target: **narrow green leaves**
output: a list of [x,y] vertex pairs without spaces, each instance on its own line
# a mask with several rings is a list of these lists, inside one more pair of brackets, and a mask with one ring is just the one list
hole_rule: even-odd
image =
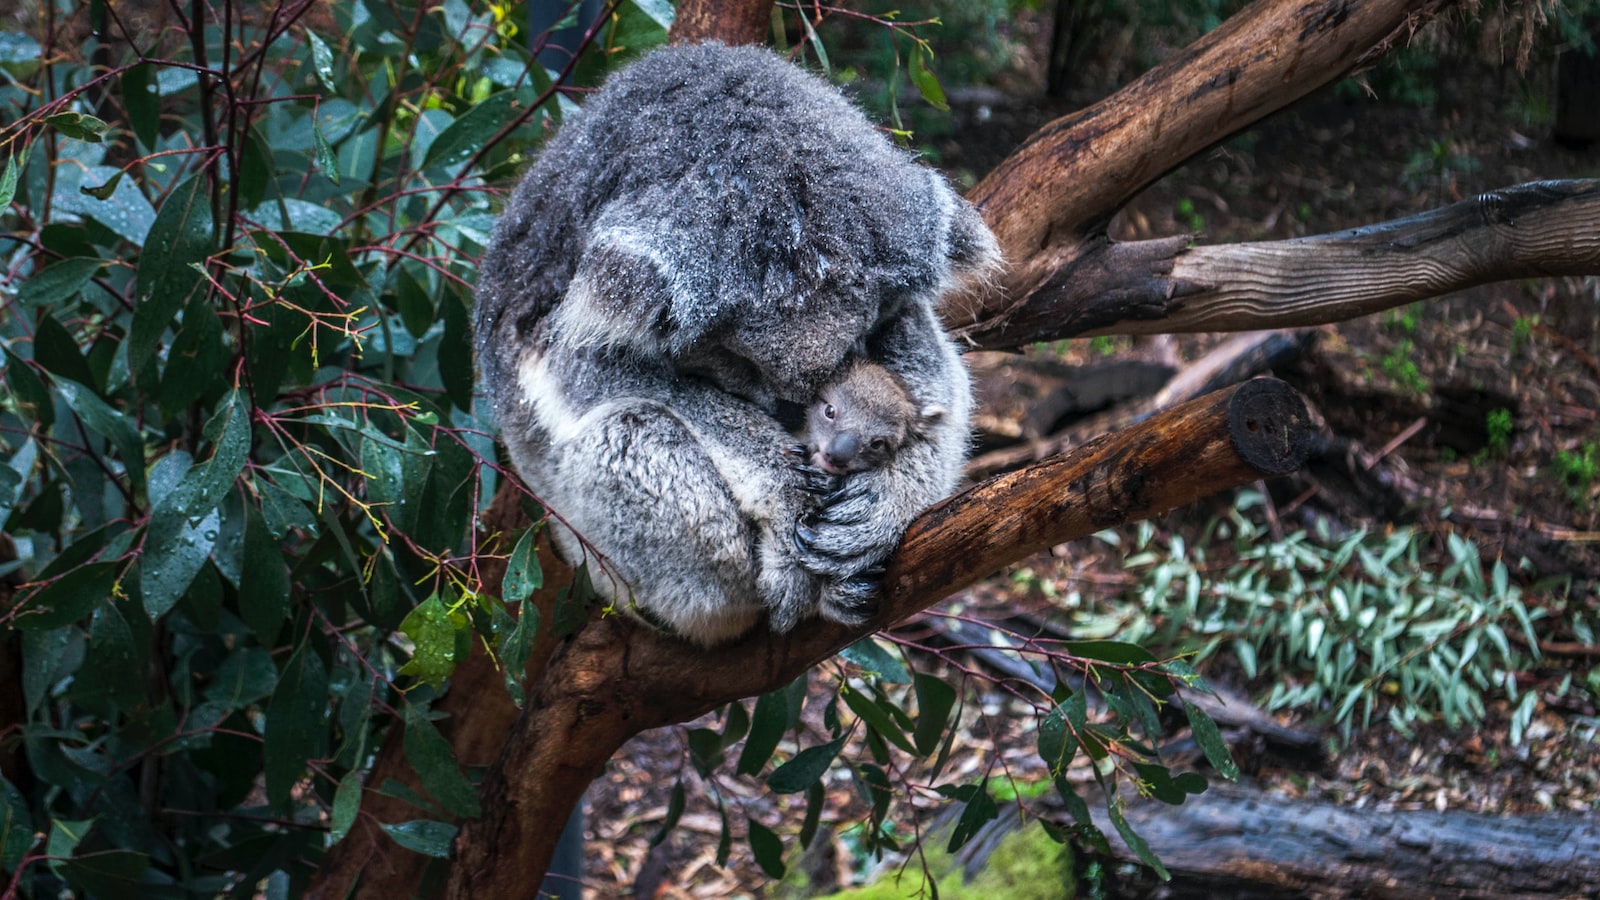
[[17,628],[25,630],[45,630],[60,627],[79,620],[110,597],[119,575],[119,566],[111,561],[85,565],[68,572],[22,599],[13,622]]
[[441,822],[428,820],[413,820],[393,825],[381,824],[381,828],[402,847],[429,857],[444,859],[449,857],[451,845],[457,832],[456,826]]
[[529,528],[520,537],[509,558],[502,583],[503,598],[507,603],[518,604],[523,602],[543,585],[543,574],[535,547],[537,540],[538,528]]
[[174,189],[160,208],[145,240],[136,276],[137,301],[127,342],[129,369],[137,379],[156,354],[158,341],[189,296],[201,282],[201,275],[192,266],[203,261],[213,249],[213,225],[207,176],[202,173],[192,177]]
[[819,780],[835,759],[846,738],[842,736],[833,741],[800,751],[796,756],[776,769],[769,777],[767,782],[770,789],[778,793],[798,793]]
[[786,691],[781,689],[760,696],[755,703],[749,734],[736,766],[736,773],[744,775],[754,775],[762,769],[777,747],[784,733],[789,726],[789,713]]
[[477,791],[459,770],[449,743],[442,736],[427,717],[425,709],[414,703],[406,703],[404,749],[407,760],[418,775],[424,789],[450,813],[457,816],[474,818],[481,815]]
[[146,149],[155,150],[159,136],[160,99],[156,87],[153,65],[146,63],[130,67],[120,78],[120,88],[124,106],[136,136]]
[[748,835],[753,856],[757,863],[768,876],[774,879],[783,879],[786,869],[783,861],[783,849],[782,842],[774,832],[753,819],[748,819]]
[[308,643],[301,643],[285,664],[268,708],[264,731],[264,755],[265,785],[268,802],[276,809],[288,809],[292,788],[306,770],[308,760],[321,758],[326,751],[328,715],[328,682],[326,668],[321,658]]
[[143,444],[138,430],[131,420],[108,405],[88,388],[66,380],[57,380],[56,387],[58,394],[89,429],[105,437],[117,451],[122,460],[126,474],[134,491],[142,494],[144,487],[144,465]]
[[1211,765],[1226,778],[1232,781],[1237,781],[1240,773],[1214,721],[1195,704],[1185,702],[1183,706],[1194,736]]

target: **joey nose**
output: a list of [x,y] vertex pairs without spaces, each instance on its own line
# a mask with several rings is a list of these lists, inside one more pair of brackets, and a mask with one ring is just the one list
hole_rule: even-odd
[[844,433],[835,436],[825,449],[824,455],[830,465],[841,469],[847,467],[857,456],[860,450],[859,443],[855,435],[850,433]]

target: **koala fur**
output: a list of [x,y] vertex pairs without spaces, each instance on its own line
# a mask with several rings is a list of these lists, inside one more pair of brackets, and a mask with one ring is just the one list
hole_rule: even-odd
[[847,364],[841,376],[822,388],[820,399],[807,410],[805,438],[811,464],[827,473],[840,476],[888,465],[907,442],[925,436],[945,412],[939,407],[918,408],[907,386],[887,368],[862,358]]
[[[482,378],[516,469],[551,511],[556,541],[568,558],[593,560],[598,592],[705,646],[738,637],[766,611],[780,633],[813,614],[849,624],[872,614],[873,575],[915,514],[953,489],[965,455],[971,399],[968,377],[933,311],[940,296],[969,277],[984,277],[996,263],[995,243],[976,213],[939,176],[894,147],[831,86],[763,49],[710,44],[657,50],[615,74],[551,140],[511,198],[480,267],[475,327]],[[863,355],[887,367],[907,386],[918,406],[946,410],[927,435],[882,468],[858,473],[839,487],[799,458],[778,414],[811,404],[850,357]]]

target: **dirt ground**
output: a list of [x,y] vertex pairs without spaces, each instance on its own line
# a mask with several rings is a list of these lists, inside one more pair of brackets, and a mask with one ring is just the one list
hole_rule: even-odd
[[[1305,393],[1333,433],[1375,452],[1427,496],[1403,510],[1403,519],[1422,528],[1457,529],[1480,545],[1485,558],[1531,559],[1539,576],[1571,576],[1574,602],[1600,613],[1600,509],[1594,484],[1581,496],[1555,472],[1556,458],[1600,439],[1600,278],[1505,282],[1391,314],[1320,329],[1312,350],[1282,376]],[[1199,241],[1273,240],[1321,233],[1412,214],[1505,186],[1539,179],[1600,176],[1600,148],[1576,150],[1555,145],[1540,114],[1550,77],[1464,64],[1439,84],[1437,102],[1419,108],[1329,89],[1211,150],[1135,198],[1112,226],[1119,240],[1197,231]],[[1461,809],[1505,813],[1600,810],[1600,748],[1594,704],[1548,693],[1521,744],[1510,743],[1505,708],[1492,709],[1484,726],[1465,734],[1427,725],[1408,737],[1379,726],[1357,734],[1317,771],[1243,758],[1247,779],[1281,795],[1404,808]],[[589,793],[589,894],[598,897],[628,896],[638,886],[659,897],[774,896],[743,840],[746,816],[792,836],[799,827],[804,798],[773,796],[754,778],[718,778],[708,785],[689,765],[685,729],[643,735],[626,748]],[[1037,100],[986,90],[957,93],[953,133],[930,139],[940,164],[960,178],[988,171],[1016,142],[1059,111]],[[998,767],[1024,781],[1039,774],[1031,721],[989,697],[949,764],[956,771]],[[1114,585],[1121,569],[1102,545],[1069,549],[1027,564],[1037,577]],[[1555,621],[1541,638],[1562,649],[1525,677],[1524,689],[1584,678],[1600,661],[1600,650],[1582,647]],[[1432,425],[1452,403],[1471,409],[1507,408],[1514,426],[1504,447],[1486,456],[1481,415],[1457,433]],[[1116,359],[1152,359],[1180,365],[1216,343],[1214,335],[1113,344]],[[961,598],[971,613],[1024,601],[1005,572]],[[689,803],[678,830],[652,855],[647,844],[665,817],[672,785],[683,778]],[[861,813],[861,801],[843,780],[831,787],[825,822]],[[1382,527],[1390,511],[1344,504],[1336,506],[1344,525]],[[1048,350],[1081,365],[1105,359],[1102,349],[1080,340]],[[1225,497],[1161,524],[1165,528],[1191,528],[1230,503]],[[736,832],[728,867],[716,865],[721,805]],[[807,862],[848,884],[855,871],[836,841],[839,857]],[[1206,676],[1247,695],[1262,690],[1222,665]],[[822,705],[837,681],[825,674],[812,674],[813,707]],[[1283,715],[1282,723],[1333,736],[1323,720]]]

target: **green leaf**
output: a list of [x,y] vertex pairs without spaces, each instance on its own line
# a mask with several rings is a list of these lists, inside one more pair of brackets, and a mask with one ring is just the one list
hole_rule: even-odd
[[748,834],[753,856],[757,863],[768,876],[774,879],[782,879],[786,870],[783,860],[783,849],[782,842],[774,832],[752,819],[748,819]]
[[675,7],[667,0],[632,0],[633,5],[663,29],[670,29],[675,19]]
[[833,762],[846,738],[842,736],[826,744],[811,747],[801,751],[790,760],[777,768],[767,779],[768,787],[776,793],[798,793],[819,780]]
[[116,171],[108,180],[101,184],[92,186],[88,184],[79,183],[79,191],[100,201],[107,201],[113,198],[126,173],[122,171]]
[[2,374],[6,384],[11,389],[18,414],[35,419],[42,428],[49,429],[55,422],[55,409],[54,400],[37,373],[29,363],[16,355],[8,348],[0,348],[5,357],[5,368]]
[[1120,641],[1102,640],[1064,642],[1064,648],[1067,653],[1084,659],[1095,660],[1122,665],[1139,665],[1156,663],[1157,659],[1148,651],[1134,644]]
[[280,545],[267,526],[260,511],[253,504],[246,504],[243,549],[243,568],[248,576],[241,579],[238,594],[239,614],[262,645],[271,646],[288,614],[291,600],[291,587],[288,570]]
[[0,175],[0,213],[4,213],[9,207],[15,196],[20,170],[26,166],[27,155],[25,151],[20,162],[14,157],[8,157],[6,168]]
[[75,112],[62,112],[44,118],[45,124],[70,138],[95,143],[102,142],[102,136],[108,127],[104,121],[92,115]]
[[1059,777],[1064,775],[1078,749],[1078,742],[1074,734],[1068,731],[1067,726],[1066,711],[1058,704],[1038,723],[1037,744],[1041,759],[1049,768],[1052,777]]
[[1207,759],[1218,772],[1231,781],[1237,781],[1240,773],[1214,721],[1194,703],[1183,704],[1194,737],[1202,749]]
[[771,757],[788,727],[789,715],[786,691],[781,689],[760,696],[755,703],[750,731],[736,767],[736,773],[743,775],[756,775]]
[[91,369],[80,351],[77,340],[54,316],[46,314],[40,318],[35,332],[33,357],[35,362],[56,376],[87,386],[92,386],[96,383]]
[[343,840],[353,825],[359,812],[362,795],[361,771],[353,768],[341,779],[335,791],[331,809],[329,838],[330,844],[336,844]]
[[136,379],[156,355],[158,342],[175,316],[202,281],[201,275],[191,266],[204,260],[211,253],[214,227],[208,190],[208,177],[201,172],[175,188],[160,208],[145,240],[136,275],[136,295],[137,301],[127,341],[128,368]]
[[205,688],[204,696],[208,701],[219,704],[229,710],[241,709],[256,701],[271,695],[277,686],[278,671],[269,652],[260,646],[246,645],[232,651],[218,667],[213,682]]
[[883,682],[895,684],[908,683],[912,680],[901,662],[884,647],[869,636],[839,651],[841,656],[870,674],[876,676]]
[[943,734],[956,698],[956,690],[938,677],[924,673],[919,673],[913,678],[919,711],[913,737],[913,743],[919,755],[926,757],[936,749]]
[[508,90],[493,94],[471,108],[448,126],[431,144],[425,157],[423,167],[450,166],[464,162],[493,138],[501,129],[515,118],[521,111],[516,92]]
[[55,389],[67,405],[90,430],[103,435],[122,458],[122,464],[135,493],[144,493],[144,443],[139,437],[139,430],[131,421],[98,397],[89,389],[66,380],[57,380]]
[[313,154],[317,167],[335,186],[340,183],[340,174],[338,162],[328,142],[315,118],[312,118]]
[[439,373],[449,398],[456,407],[464,411],[471,411],[475,382],[475,374],[473,363],[472,330],[466,306],[462,301],[453,295],[447,295],[440,301],[440,311],[445,324],[438,352]]
[[317,79],[330,94],[338,94],[338,88],[334,79],[332,51],[324,41],[314,32],[308,28],[304,32],[310,47],[314,73]]
[[148,150],[155,150],[159,137],[160,97],[156,88],[153,65],[147,63],[134,66],[122,74],[120,81],[120,86],[124,107],[138,140]]
[[112,562],[100,562],[85,565],[73,570],[21,599],[15,608],[16,614],[11,623],[18,629],[36,631],[56,628],[81,620],[100,604],[109,599],[119,578],[119,565]]
[[686,805],[686,793],[684,783],[680,777],[675,783],[669,797],[669,801],[664,819],[660,827],[649,841],[649,846],[654,847],[660,844],[678,824]]
[[105,261],[97,257],[70,257],[59,260],[36,272],[22,283],[18,291],[18,299],[24,305],[51,308],[66,306],[103,267]]
[[927,58],[932,54],[925,45],[918,45],[912,55],[909,67],[909,76],[923,97],[929,104],[942,111],[948,111],[949,107],[946,97],[937,77],[927,66]]
[[127,710],[145,703],[146,698],[142,680],[129,677],[128,673],[142,670],[141,662],[135,650],[133,631],[115,604],[107,603],[96,609],[90,631],[90,640],[84,662],[76,674],[72,687],[73,698],[87,709],[100,711],[102,718],[113,719],[117,710]]
[[850,709],[872,729],[908,753],[917,753],[916,748],[907,737],[889,712],[878,702],[864,694],[847,686],[841,689],[841,695]]
[[1113,796],[1108,799],[1107,806],[1108,815],[1116,829],[1127,845],[1141,861],[1154,870],[1163,881],[1170,881],[1171,877],[1169,872],[1155,855],[1145,840],[1135,832],[1126,820],[1123,813],[1123,805],[1120,799]]
[[521,603],[543,586],[543,574],[536,550],[538,528],[528,528],[519,539],[510,555],[502,582],[503,599],[508,603]]
[[457,630],[465,630],[465,623],[458,629],[456,618],[435,593],[416,607],[403,621],[400,629],[413,643],[413,654],[411,659],[399,669],[399,673],[413,676],[427,684],[438,685],[448,678],[464,655],[457,639]]
[[416,772],[423,788],[451,814],[460,817],[475,818],[481,815],[477,791],[461,772],[456,763],[451,747],[427,717],[424,709],[416,703],[407,703],[405,709],[404,752],[408,762]]
[[[946,850],[953,854],[968,842],[984,825],[998,817],[998,809],[991,795],[987,790],[987,778],[975,785],[966,785],[954,790],[954,795],[967,803],[952,832]],[[940,792],[945,793],[946,789],[941,787]]]
[[0,870],[15,872],[19,862],[35,842],[34,831],[26,800],[10,781],[0,775]]
[[457,833],[457,827],[451,824],[429,820],[413,820],[395,825],[381,824],[382,829],[403,848],[434,858],[445,859],[449,857],[451,845]]
[[274,809],[285,810],[290,807],[291,791],[306,770],[308,760],[318,759],[324,754],[328,729],[328,685],[326,669],[322,659],[307,642],[302,642],[285,664],[266,714],[263,745],[265,786],[268,801]]
[[[174,508],[176,504],[164,502],[152,511],[150,523],[145,535],[139,569],[141,595],[146,613],[153,620],[165,615],[185,592],[207,560],[220,531],[221,517],[215,510],[197,517],[185,515]],[[182,490],[182,485],[168,494],[168,499]]]
[[220,381],[219,375],[226,371],[228,359],[221,322],[211,304],[203,297],[196,295],[186,307],[180,327],[169,351],[159,390],[162,407],[170,414],[196,401],[217,387]]

